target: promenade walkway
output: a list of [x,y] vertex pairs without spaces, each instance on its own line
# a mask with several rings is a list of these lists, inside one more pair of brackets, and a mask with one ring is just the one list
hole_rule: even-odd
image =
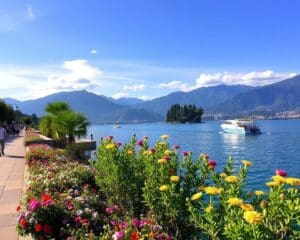
[[18,240],[18,235],[16,229],[16,207],[18,206],[21,199],[23,187],[25,162],[24,157],[25,153],[24,140],[23,132],[18,136],[9,136],[6,142],[5,151],[5,156],[0,157],[0,240]]

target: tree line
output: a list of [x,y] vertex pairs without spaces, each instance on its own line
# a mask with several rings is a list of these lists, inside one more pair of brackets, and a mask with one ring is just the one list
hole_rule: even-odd
[[4,123],[9,125],[13,123],[14,122],[22,123],[27,126],[33,126],[33,127],[38,125],[39,119],[36,114],[29,115],[23,113],[18,109],[15,110],[12,105],[5,103],[1,98],[0,100],[0,123]]
[[3,122],[10,124],[16,119],[16,115],[14,110],[12,106],[7,104],[2,100],[0,98],[0,122],[5,123]]
[[203,111],[204,110],[200,107],[197,107],[193,104],[185,105],[181,106],[180,104],[173,104],[167,112],[166,120],[167,122],[182,123],[200,123],[202,119]]

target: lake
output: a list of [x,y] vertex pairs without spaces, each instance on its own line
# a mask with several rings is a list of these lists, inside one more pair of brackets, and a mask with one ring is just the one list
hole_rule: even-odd
[[220,127],[221,121],[213,121],[200,124],[170,124],[162,123],[140,124],[124,124],[119,128],[115,128],[111,125],[91,125],[89,128],[89,136],[92,132],[95,140],[112,135],[117,142],[127,142],[135,132],[139,140],[144,136],[149,136],[151,145],[163,134],[168,134],[171,145],[178,144],[181,151],[192,151],[194,154],[194,158],[198,157],[200,153],[206,153],[217,162],[219,172],[229,156],[233,156],[237,165],[241,159],[247,159],[254,163],[250,169],[247,180],[253,186],[265,189],[264,182],[268,181],[270,177],[274,175],[275,169],[283,169],[287,171],[289,176],[300,177],[300,120],[264,120],[257,121],[257,125],[261,128],[262,134],[258,135],[240,135],[223,133]]

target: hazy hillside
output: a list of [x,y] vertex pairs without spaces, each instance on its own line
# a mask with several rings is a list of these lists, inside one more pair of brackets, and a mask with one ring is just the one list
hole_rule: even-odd
[[64,101],[69,103],[72,109],[76,111],[84,113],[88,117],[89,121],[94,123],[111,122],[131,122],[133,121],[138,122],[153,121],[157,121],[162,119],[162,117],[156,114],[140,109],[136,110],[129,107],[120,105],[112,102],[105,97],[94,94],[83,90],[84,91],[64,92],[54,94],[38,99],[21,102],[18,103],[20,110],[25,113],[30,114],[35,113],[39,116],[43,116],[45,107],[49,102],[60,101]]
[[39,116],[43,115],[45,106],[50,102],[59,101],[67,101],[73,109],[87,115],[90,121],[94,123],[115,122],[144,122],[163,121],[170,106],[174,104],[193,104],[203,108],[205,112],[214,112],[230,114],[239,114],[272,111],[275,112],[300,109],[300,75],[296,77],[272,84],[261,87],[253,87],[241,85],[228,86],[226,85],[220,85],[212,87],[205,87],[194,90],[190,92],[175,92],[163,97],[158,98],[150,101],[144,101],[134,98],[123,98],[117,100],[85,91],[63,92],[54,94],[38,99],[25,101],[23,102],[9,98],[4,99],[7,103],[11,104],[15,107],[18,106],[21,111],[28,114],[36,113]]
[[224,102],[218,105],[215,109],[216,112],[229,113],[235,113],[249,111],[273,111],[277,112],[291,110],[300,109],[300,74],[298,76],[272,84],[261,87],[258,87],[250,91],[243,93],[237,95],[231,99]]
[[250,86],[240,85],[227,86],[229,85],[217,85],[219,86],[208,87],[204,87],[196,89],[190,92],[175,92],[163,97],[158,98],[151,101],[147,101],[141,104],[137,105],[137,107],[145,109],[150,109],[155,112],[165,116],[167,111],[171,105],[176,104],[194,104],[199,107],[203,108],[205,112],[210,111],[214,107],[219,104],[231,98],[240,93],[246,92],[254,88]]
[[123,97],[123,98],[116,99],[112,98],[108,98],[111,102],[122,105],[127,106],[134,106],[138,104],[140,104],[144,102],[145,101],[137,98],[127,98]]

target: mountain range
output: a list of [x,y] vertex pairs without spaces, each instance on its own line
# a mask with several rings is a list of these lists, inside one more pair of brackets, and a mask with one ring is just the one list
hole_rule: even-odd
[[44,113],[44,109],[47,103],[57,101],[65,101],[69,103],[72,109],[84,113],[92,123],[135,122],[148,122],[163,121],[170,106],[174,104],[194,104],[199,107],[203,108],[205,113],[210,114],[214,113],[232,115],[234,114],[247,115],[258,112],[280,112],[285,111],[300,110],[300,75],[272,84],[259,87],[254,87],[243,85],[219,85],[211,87],[202,87],[189,92],[174,92],[165,96],[148,101],[144,101],[136,98],[127,98],[115,99],[101,95],[97,95],[86,91],[60,92],[41,98],[33,100],[21,101],[10,98],[4,98],[5,102],[14,106],[18,106],[21,111],[28,114],[34,113],[41,117]]

